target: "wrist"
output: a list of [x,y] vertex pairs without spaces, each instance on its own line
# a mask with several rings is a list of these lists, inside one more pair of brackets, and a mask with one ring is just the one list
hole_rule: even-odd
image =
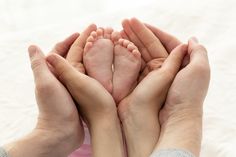
[[194,154],[195,156],[199,156],[201,146],[202,136],[202,123],[200,122],[186,122],[184,123],[178,123],[178,127],[174,127],[166,126],[161,128],[161,132],[159,140],[159,144],[158,142],[157,147],[159,150],[166,149],[170,149],[170,148],[187,150]]
[[[104,118],[98,120],[97,123],[92,123],[89,129],[91,137],[92,149],[93,155],[96,156],[102,156],[106,157],[107,156],[111,156],[115,157],[124,156],[124,152],[123,141],[122,135],[120,122],[118,117],[116,113],[116,117],[115,115],[102,119]],[[107,149],[108,147],[109,149],[109,150]]]
[[[165,118],[166,118],[161,124],[161,133],[158,145],[158,149],[167,149],[171,148],[182,149],[188,150],[197,156],[199,155],[201,143],[202,135],[202,109],[200,108],[192,108],[188,107],[188,108],[183,107],[183,108],[177,110],[179,111],[175,113],[173,109],[173,113],[169,113]],[[160,113],[160,116],[162,116],[163,113]],[[201,104],[197,104],[198,106]],[[183,105],[180,106],[184,106],[184,103]]]
[[175,103],[177,104],[171,103],[166,103],[162,109],[160,110],[159,115],[160,124],[162,125],[166,123],[170,123],[176,121],[178,122],[188,120],[189,118],[189,120],[197,118],[198,120],[198,118],[202,119],[203,115],[203,104],[201,103],[179,103],[181,104]]
[[63,141],[64,137],[62,137],[59,135],[47,131],[37,130],[37,129],[32,132],[23,138],[21,139],[6,145],[4,147],[9,155],[9,156],[14,157],[23,157],[21,156],[28,157],[32,157],[30,156],[39,157],[49,157],[53,156],[64,157],[68,156],[71,150],[71,148],[69,145],[65,144],[67,142]]
[[114,104],[114,108],[113,106],[111,107],[107,107],[106,109],[102,109],[101,111],[94,112],[89,115],[83,117],[85,122],[87,123],[88,127],[95,127],[95,126],[111,124],[114,120],[118,119],[117,109],[115,105]]
[[117,111],[115,110],[116,111],[112,111],[108,113],[101,115],[90,121],[88,127],[92,129],[91,130],[103,129],[104,131],[111,129],[109,128],[113,128],[118,125],[119,127],[120,125],[120,121],[118,117]]

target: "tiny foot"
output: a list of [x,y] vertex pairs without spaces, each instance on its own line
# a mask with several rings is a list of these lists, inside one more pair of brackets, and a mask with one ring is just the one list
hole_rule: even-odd
[[114,52],[114,64],[113,85],[113,90],[112,94],[115,101],[118,103],[131,92],[136,85],[137,83],[137,79],[140,71],[141,65],[141,55],[136,46],[131,42],[127,40],[119,38],[119,33],[114,32],[112,35],[113,42],[115,43]]
[[112,70],[113,58],[113,53],[114,45],[111,39],[111,35],[113,31],[111,28],[105,28],[107,29],[100,28],[91,33],[87,40],[87,42],[84,49],[83,62],[88,75],[100,82],[108,92],[112,93],[112,78],[113,74]]

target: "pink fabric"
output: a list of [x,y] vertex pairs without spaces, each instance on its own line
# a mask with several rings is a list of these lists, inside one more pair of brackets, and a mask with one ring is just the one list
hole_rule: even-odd
[[[68,156],[69,157],[91,157],[92,155],[90,140],[90,136],[88,128],[86,124],[84,123],[83,123],[85,134],[85,139],[83,145],[78,149]],[[125,153],[124,156],[126,157],[128,156],[127,152],[126,147],[124,148]],[[126,145],[125,140],[124,142],[124,146],[127,146]],[[124,136],[124,134],[121,135],[123,135],[123,139],[125,139]]]
[[91,157],[91,149],[90,140],[90,136],[88,128],[85,123],[84,125],[85,135],[85,139],[83,144],[80,148],[75,151],[70,155],[68,156],[71,157]]

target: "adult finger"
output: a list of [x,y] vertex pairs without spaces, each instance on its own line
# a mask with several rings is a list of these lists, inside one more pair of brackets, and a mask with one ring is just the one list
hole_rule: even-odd
[[188,47],[186,44],[182,44],[178,46],[170,53],[170,54],[163,64],[162,66],[162,70],[165,70],[172,80],[178,72],[182,64],[184,58],[187,53]]
[[75,33],[71,35],[64,40],[60,42],[58,42],[50,52],[49,54],[51,53],[55,53],[59,55],[64,57],[65,56],[66,56],[71,46],[74,42],[79,36],[79,33]]
[[123,39],[130,40],[128,36],[124,30],[122,30],[121,29],[120,34]]
[[192,66],[193,64],[193,66],[201,68],[202,70],[206,69],[204,70],[210,70],[210,68],[208,58],[207,52],[206,48],[202,45],[198,43],[198,40],[194,37],[192,38],[190,38],[188,42],[188,53],[190,57],[190,61],[189,65]]
[[50,54],[46,59],[48,63],[52,66],[56,74],[56,75],[60,80],[63,84],[67,85],[69,84],[71,80],[76,80],[73,78],[77,77],[76,78],[79,82],[78,77],[83,75],[79,72],[62,57],[56,54]]
[[36,85],[40,83],[45,82],[45,80],[47,80],[51,78],[49,77],[54,77],[53,75],[48,68],[45,58],[44,54],[42,52],[37,46],[31,45],[28,49],[31,65],[31,66],[33,73]]
[[163,63],[166,59],[167,58],[157,58],[155,59],[154,59],[147,63],[139,78],[139,82],[151,72],[151,71],[161,68]]
[[130,21],[130,25],[132,29],[139,38],[145,47],[148,49],[149,53],[153,59],[156,58],[160,58],[169,56],[166,50],[158,38],[141,22],[137,19],[136,18],[132,18]]
[[124,31],[127,35],[130,41],[134,43],[138,48],[141,53],[142,57],[145,61],[146,62],[150,61],[152,58],[148,51],[142,42],[132,29],[130,24],[129,20],[126,19],[122,21],[122,24]]
[[149,24],[145,24],[145,26],[149,28],[161,42],[169,53],[175,48],[182,43],[175,37],[155,27]]
[[76,63],[82,62],[83,54],[83,50],[86,43],[86,41],[92,31],[95,31],[96,29],[97,28],[95,24],[92,24],[88,26],[80,35],[71,46],[66,58],[69,62],[73,64]]

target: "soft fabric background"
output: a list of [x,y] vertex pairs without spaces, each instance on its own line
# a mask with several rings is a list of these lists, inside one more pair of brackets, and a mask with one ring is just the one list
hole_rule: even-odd
[[121,0],[117,1],[113,0],[50,0],[0,0],[0,145],[23,136],[31,130],[35,125],[37,114],[37,109],[34,94],[34,90],[33,79],[30,68],[27,53],[27,47],[31,44],[35,44],[40,45],[45,52],[48,52],[56,42],[61,40],[75,31],[81,32],[85,26],[92,22],[102,26],[111,26],[117,29],[121,29],[121,20],[127,18],[135,16],[146,22],[153,24],[175,35],[185,43],[190,36],[194,35],[208,48],[212,72],[212,77],[209,92],[205,104],[203,144],[202,147],[201,157],[232,157],[236,156],[236,91],[236,39],[236,0],[174,0],[170,1],[164,0]]

